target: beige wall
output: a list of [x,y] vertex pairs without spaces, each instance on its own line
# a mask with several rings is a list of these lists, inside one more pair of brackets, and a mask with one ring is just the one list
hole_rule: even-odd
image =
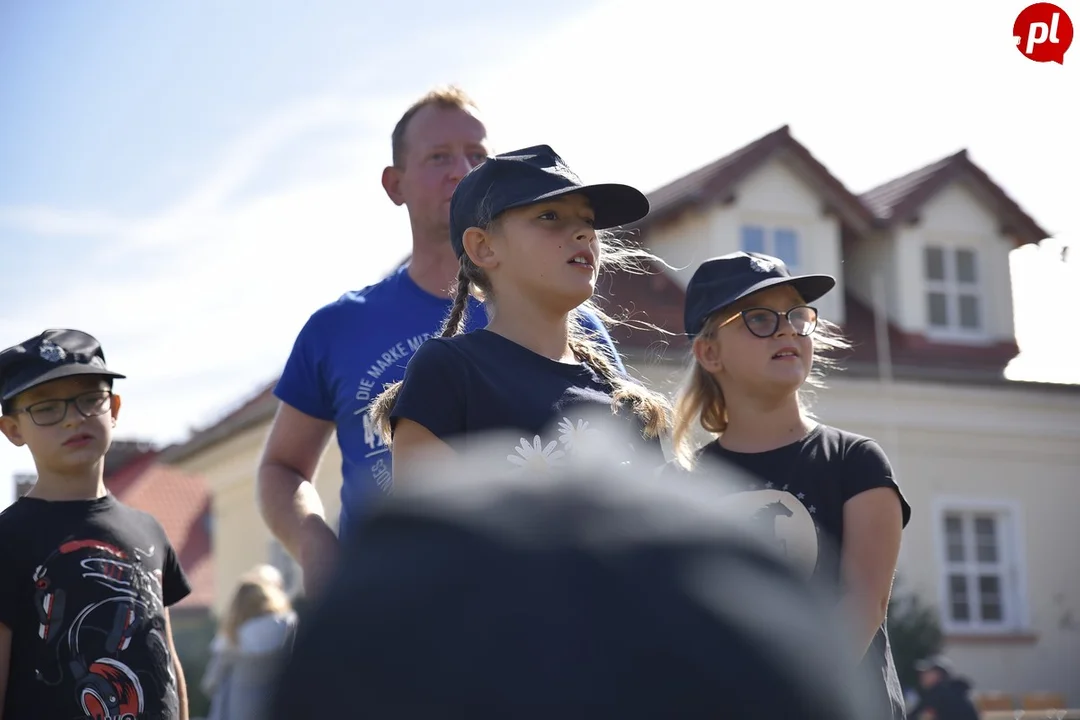
[[840,228],[837,219],[822,212],[822,201],[807,184],[781,161],[773,160],[762,165],[741,182],[736,190],[736,201],[730,205],[717,205],[681,216],[678,222],[649,231],[648,241],[651,249],[676,268],[675,279],[684,287],[702,260],[740,250],[740,226],[746,224],[791,228],[798,233],[801,265],[794,270],[804,273],[826,273],[838,278],[838,288],[816,303],[822,315],[837,323],[844,321]]
[[[254,565],[271,561],[270,550],[272,537],[262,519],[256,502],[255,469],[270,425],[267,421],[206,449],[178,464],[185,470],[205,475],[210,486],[213,506],[213,546],[215,579],[215,596],[212,610],[217,616],[227,606],[237,578]],[[316,474],[316,487],[325,506],[328,519],[335,528],[340,509],[341,457],[334,434]]]
[[891,388],[874,381],[836,377],[816,401],[815,410],[822,421],[877,438],[889,456],[913,512],[904,536],[898,590],[911,590],[939,608],[945,603],[943,511],[957,508],[1004,514],[1008,521],[1006,547],[1010,553],[1006,594],[1014,612],[1005,627],[991,632],[946,627],[949,654],[981,689],[1017,692],[1045,689],[1068,693],[1072,706],[1080,703],[1080,583],[1080,525],[1074,518],[1080,499],[1080,393],[896,382]]
[[[1035,389],[898,382],[889,385],[836,373],[812,399],[812,410],[820,421],[875,438],[884,447],[912,510],[912,519],[904,534],[897,592],[915,592],[926,602],[940,609],[945,604],[943,511],[955,509],[1003,513],[1009,519],[1005,548],[1011,553],[1006,591],[1013,612],[1005,628],[989,631],[945,627],[948,653],[980,689],[1020,693],[1041,690],[1065,692],[1074,706],[1080,703],[1080,584],[1080,524],[1073,519],[1080,505],[1080,393]],[[655,388],[672,391],[684,373],[680,366],[671,364],[646,366],[641,374]]]

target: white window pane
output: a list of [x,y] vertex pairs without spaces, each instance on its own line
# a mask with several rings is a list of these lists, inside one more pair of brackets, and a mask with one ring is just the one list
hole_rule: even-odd
[[944,293],[936,292],[929,292],[927,296],[928,321],[932,326],[939,327],[947,327],[949,323],[948,318],[947,297]]
[[980,618],[986,622],[1001,622],[1003,618],[1003,611],[1001,595],[1001,578],[996,575],[980,575],[978,579]]
[[977,282],[975,256],[974,252],[970,250],[958,250],[956,253],[956,272],[957,280],[962,283],[973,284]]
[[778,229],[774,231],[774,255],[783,261],[787,266],[792,267],[798,266],[799,262],[798,245],[798,237],[794,230],[786,229]]
[[964,541],[962,533],[962,521],[960,517],[955,515],[947,515],[944,520],[946,544],[946,557],[949,562],[963,562],[965,558],[964,545]]
[[948,578],[950,615],[953,621],[964,622],[970,621],[971,617],[967,584],[967,578],[963,575],[950,575]]
[[766,253],[765,244],[765,234],[764,227],[749,225],[741,227],[741,249],[746,252]]
[[924,249],[924,269],[927,280],[941,281],[945,279],[945,266],[944,251],[940,248],[928,247]]
[[975,517],[976,560],[981,563],[995,563],[999,562],[997,530],[995,517]]
[[960,325],[965,328],[976,329],[981,325],[980,318],[978,297],[971,295],[959,295],[959,313]]

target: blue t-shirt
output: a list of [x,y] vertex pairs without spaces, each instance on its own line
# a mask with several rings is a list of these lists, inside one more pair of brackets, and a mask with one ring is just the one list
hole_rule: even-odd
[[[510,465],[541,470],[553,467],[591,441],[595,427],[589,425],[598,416],[611,416],[612,386],[585,363],[562,363],[540,355],[496,333],[484,329],[450,338],[434,338],[423,345],[411,360],[390,418],[393,427],[401,417],[417,422],[438,437],[462,450],[472,447],[475,439],[489,443],[488,432],[501,431],[512,446],[494,448],[493,462],[504,460]],[[616,463],[645,463],[653,471],[664,461],[658,438],[645,439],[643,422],[626,402],[617,415],[631,426],[627,444],[604,448],[604,455]],[[606,434],[597,441],[608,442]]]
[[[306,414],[335,424],[342,461],[341,513],[338,532],[343,536],[350,516],[363,509],[367,496],[377,490],[389,492],[392,481],[390,453],[370,420],[367,409],[385,386],[403,379],[406,363],[424,341],[438,333],[452,306],[450,299],[430,294],[418,286],[403,266],[381,281],[363,289],[347,293],[313,313],[300,332],[274,392],[280,400]],[[620,371],[625,372],[604,325],[592,314],[585,313],[581,324],[596,333],[600,341],[608,348]],[[472,331],[488,324],[483,304],[470,297],[466,331]]]

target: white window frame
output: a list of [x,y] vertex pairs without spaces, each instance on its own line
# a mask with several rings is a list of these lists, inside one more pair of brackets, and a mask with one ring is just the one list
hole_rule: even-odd
[[303,573],[299,565],[276,539],[271,539],[268,548],[268,563],[274,567],[281,573],[284,583],[284,589],[287,595],[294,597],[302,592],[303,582]]
[[[929,241],[924,244],[919,258],[922,283],[923,320],[929,337],[941,340],[950,340],[964,342],[984,342],[988,335],[988,309],[985,288],[985,266],[982,253],[976,243],[960,244]],[[960,295],[971,295],[976,299],[979,324],[977,328],[962,327],[960,323]],[[945,295],[948,324],[944,326],[931,324],[929,308],[929,293],[941,293]],[[957,271],[957,251],[967,251],[972,253],[976,281],[972,284],[960,283]],[[945,279],[941,280],[929,279],[926,270],[926,255],[929,250],[942,250]]]
[[[961,497],[941,497],[934,500],[932,517],[939,591],[939,613],[942,629],[947,634],[972,635],[997,635],[1029,632],[1030,628],[1025,538],[1022,508],[1016,501]],[[974,534],[972,518],[977,515],[991,515],[996,519],[1001,583],[1002,622],[985,622],[978,619],[977,590],[969,581],[969,603],[971,603],[972,619],[966,622],[953,620],[949,589],[949,576],[961,571],[970,578],[978,574],[979,563],[969,555],[974,549]],[[944,518],[953,514],[958,514],[965,517],[965,561],[961,563],[949,562]]]
[[798,263],[790,264],[783,260],[794,275],[803,271],[807,264],[805,255],[807,247],[805,240],[806,235],[798,224],[769,221],[762,221],[751,219],[741,220],[738,226],[738,249],[743,251],[747,250],[743,244],[745,228],[750,227],[760,228],[763,232],[764,254],[780,257],[776,251],[776,231],[789,231],[794,235],[795,243],[795,250]]

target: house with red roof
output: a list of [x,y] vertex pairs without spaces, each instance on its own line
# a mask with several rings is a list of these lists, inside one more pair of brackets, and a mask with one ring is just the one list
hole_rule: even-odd
[[904,539],[897,588],[935,607],[945,634],[947,652],[977,687],[1015,695],[1038,690],[1066,693],[1072,706],[1080,705],[1080,674],[1075,673],[1080,584],[1070,548],[1080,547],[1080,527],[1071,518],[1080,494],[1080,386],[1008,380],[1004,371],[1019,351],[1014,332],[1010,252],[1050,237],[965,150],[859,193],[851,191],[784,126],[650,193],[653,211],[635,229],[642,243],[675,268],[650,275],[612,274],[601,286],[608,310],[657,325],[671,334],[626,327],[613,332],[636,372],[664,389],[674,390],[689,356],[681,316],[686,282],[702,260],[736,250],[762,251],[782,258],[795,272],[828,273],[839,279],[835,291],[816,303],[822,315],[840,325],[853,346],[812,405],[819,420],[877,438],[888,452],[914,513]]
[[[1038,690],[1065,693],[1072,707],[1080,704],[1080,674],[1076,673],[1080,583],[1071,548],[1080,547],[1080,526],[1071,518],[1080,498],[1080,386],[1008,380],[1005,369],[1019,352],[1014,329],[1010,253],[1051,236],[964,150],[860,192],[850,189],[784,125],[650,193],[652,213],[631,231],[670,266],[644,275],[614,274],[603,277],[598,289],[609,312],[655,325],[659,331],[630,324],[612,329],[631,371],[659,389],[674,391],[688,359],[681,315],[686,283],[700,261],[738,249],[760,251],[781,257],[795,272],[825,272],[839,279],[835,290],[817,303],[821,314],[839,325],[854,344],[811,407],[819,420],[879,439],[914,511],[903,544],[896,594],[917,597],[934,608],[946,636],[946,651],[978,688],[1017,695]],[[167,461],[207,479],[215,506],[215,606],[221,607],[232,579],[255,563],[273,561],[298,585],[296,568],[262,523],[254,502],[254,468],[277,404],[270,382],[218,421],[167,452]],[[330,518],[338,515],[341,457],[332,441],[315,478]]]

